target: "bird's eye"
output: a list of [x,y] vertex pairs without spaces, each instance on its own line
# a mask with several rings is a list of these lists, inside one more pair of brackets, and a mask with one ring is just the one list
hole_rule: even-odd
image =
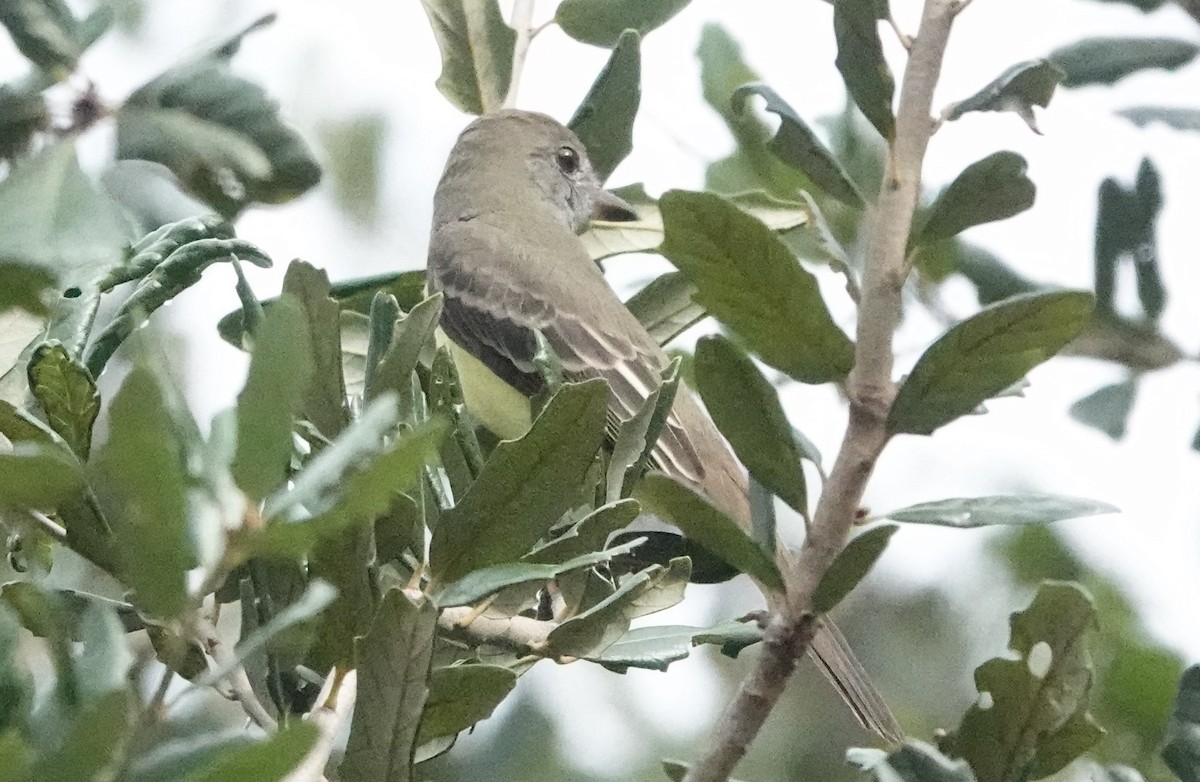
[[558,149],[555,154],[555,159],[558,166],[562,172],[569,175],[577,172],[580,166],[580,157],[578,152],[574,149],[568,146],[563,146]]

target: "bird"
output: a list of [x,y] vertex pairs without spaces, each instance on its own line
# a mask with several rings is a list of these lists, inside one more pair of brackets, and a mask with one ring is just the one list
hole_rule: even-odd
[[[452,149],[435,192],[427,271],[428,290],[444,296],[440,325],[461,373],[465,404],[474,417],[499,437],[518,438],[530,426],[529,399],[545,390],[546,378],[537,364],[539,333],[560,361],[565,381],[603,378],[609,386],[608,419],[610,433],[636,414],[662,382],[670,357],[618,297],[579,238],[593,220],[623,221],[639,217],[633,206],[602,188],[584,145],[574,132],[546,114],[505,108],[478,117],[464,129]],[[746,527],[749,519],[748,477],[719,431],[687,384],[680,383],[670,412],[651,454],[654,467],[706,496],[710,502]],[[894,719],[835,626],[825,621],[812,646],[817,661],[864,726],[893,741],[898,731]]]

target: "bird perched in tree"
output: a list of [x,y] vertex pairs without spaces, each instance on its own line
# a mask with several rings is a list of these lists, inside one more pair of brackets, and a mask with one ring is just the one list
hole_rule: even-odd
[[[660,384],[669,361],[665,352],[615,294],[579,237],[592,219],[629,220],[638,217],[632,206],[601,188],[582,142],[571,130],[544,114],[506,109],[477,118],[460,135],[436,190],[428,264],[428,288],[445,296],[441,327],[452,346],[468,410],[499,437],[519,437],[530,425],[529,399],[544,388],[545,380],[536,363],[540,334],[558,357],[566,380],[605,378],[610,388],[608,416],[611,431],[637,413]],[[652,454],[655,467],[705,494],[713,504],[748,528],[747,476],[692,392],[682,384]],[[819,633],[814,655],[866,726],[886,734],[896,724],[835,629]]]

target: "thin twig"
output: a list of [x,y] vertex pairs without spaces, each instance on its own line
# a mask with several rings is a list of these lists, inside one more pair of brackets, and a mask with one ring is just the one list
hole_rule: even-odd
[[510,83],[503,105],[506,109],[515,107],[521,77],[530,44],[533,37],[532,22],[535,0],[514,0],[511,25],[516,31]]
[[41,512],[32,509],[28,511],[29,517],[49,536],[58,543],[64,545],[68,545],[66,529]]
[[843,546],[854,521],[868,480],[889,437],[885,423],[895,391],[893,380],[893,334],[899,322],[906,271],[905,254],[912,217],[918,201],[923,160],[933,125],[931,115],[932,99],[959,0],[926,0],[918,34],[913,43],[902,83],[895,133],[876,209],[871,217],[858,320],[855,365],[848,382],[849,422],[841,446],[815,511],[812,525],[797,558],[783,558],[787,602],[774,608],[755,667],[722,717],[705,756],[690,768],[685,782],[717,782],[728,779],[782,693],[799,654],[806,650],[813,634],[810,606],[813,593]]
[[471,645],[492,645],[525,654],[535,653],[543,647],[550,632],[557,626],[556,622],[538,620],[520,616],[508,616],[503,614],[486,612],[465,626],[461,624],[474,609],[470,605],[442,610],[438,620],[439,627],[451,640],[460,640]]
[[319,735],[311,750],[296,768],[282,782],[322,782],[326,779],[324,772],[346,721],[352,713],[356,698],[356,672],[350,671],[339,681],[336,691],[332,690],[334,677],[328,677],[325,687],[330,692],[319,695],[317,702],[322,704],[305,716],[305,720],[317,726]]
[[278,727],[276,722],[265,709],[254,693],[247,674],[243,666],[237,663],[234,656],[225,643],[217,636],[215,628],[208,628],[212,631],[207,636],[207,649],[217,667],[222,668],[232,666],[231,672],[222,678],[230,685],[233,700],[237,701],[251,721],[268,733],[274,733]]

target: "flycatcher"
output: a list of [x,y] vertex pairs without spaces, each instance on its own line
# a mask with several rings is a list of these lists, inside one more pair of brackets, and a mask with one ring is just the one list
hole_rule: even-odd
[[[578,236],[592,219],[629,220],[638,217],[630,205],[601,188],[580,139],[570,130],[544,114],[505,109],[477,118],[463,131],[451,153],[436,191],[428,265],[428,288],[445,294],[441,325],[459,365],[467,408],[486,426],[502,437],[519,437],[530,426],[528,398],[542,390],[545,381],[535,364],[538,330],[557,355],[568,381],[604,377],[610,388],[608,414],[611,425],[633,417],[660,383],[669,357],[614,293]],[[692,392],[681,383],[670,415],[652,453],[657,468],[703,492],[714,504],[744,525],[749,518],[746,474]],[[818,633],[813,654],[865,726],[893,739],[898,733],[895,722],[836,630]]]

